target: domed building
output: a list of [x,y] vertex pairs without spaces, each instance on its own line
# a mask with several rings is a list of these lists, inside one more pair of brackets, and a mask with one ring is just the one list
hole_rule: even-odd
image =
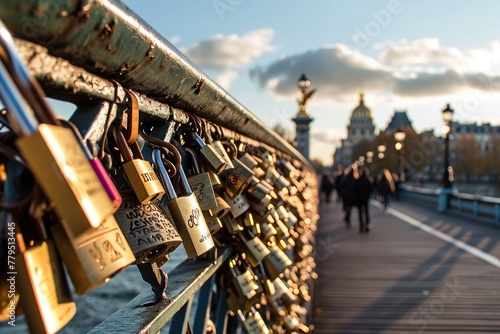
[[336,149],[334,156],[334,165],[342,164],[344,166],[348,165],[354,162],[358,158],[352,156],[352,147],[363,140],[372,141],[375,137],[375,127],[373,123],[373,116],[372,112],[364,103],[364,94],[360,92],[359,99],[359,105],[352,111],[349,124],[347,127],[347,138],[341,141],[341,146]]

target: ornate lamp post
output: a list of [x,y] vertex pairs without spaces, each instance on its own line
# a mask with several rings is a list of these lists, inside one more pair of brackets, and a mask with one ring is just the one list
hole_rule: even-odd
[[400,181],[403,182],[405,181],[404,168],[404,155],[403,157],[404,149],[403,151],[404,145],[404,141],[406,137],[406,132],[405,134],[404,130],[400,127],[395,131],[394,136],[396,142],[395,147],[398,153],[398,159],[397,170]]
[[378,154],[378,158],[381,160],[381,164],[382,168],[385,168],[385,162],[384,158],[386,149],[386,147],[385,143],[380,143],[377,147]]
[[309,116],[309,112],[306,108],[306,103],[310,100],[316,89],[307,90],[311,84],[310,80],[306,76],[305,74],[302,74],[297,81],[297,86],[301,92],[301,97],[297,100],[299,108],[296,117],[292,119],[296,124],[296,138],[297,148],[300,153],[307,159],[309,159],[309,124],[313,119]]
[[450,163],[450,159],[449,144],[451,132],[451,123],[453,116],[454,110],[450,108],[450,104],[447,104],[446,108],[442,111],[442,115],[445,126],[443,127],[443,131],[445,135],[445,143],[444,164],[444,168],[443,175],[442,184],[444,188],[451,188],[453,185],[453,169]]

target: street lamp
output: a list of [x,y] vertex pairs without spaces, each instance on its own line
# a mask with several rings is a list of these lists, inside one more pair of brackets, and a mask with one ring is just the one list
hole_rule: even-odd
[[297,86],[300,90],[301,91],[301,95],[299,99],[297,101],[299,105],[298,117],[299,116],[308,116],[309,112],[306,108],[306,106],[307,102],[311,99],[312,95],[316,92],[316,89],[307,90],[311,86],[311,82],[303,72],[297,81]]
[[303,72],[297,81],[297,85],[300,90],[304,93],[307,88],[309,88],[309,87],[311,83],[310,81],[304,73]]
[[368,163],[372,163],[372,159],[374,155],[374,152],[370,150],[368,152],[367,150],[366,157],[366,162]]
[[378,157],[381,161],[382,168],[386,167],[385,166],[384,161],[384,154],[386,150],[386,145],[384,143],[380,143],[377,147],[378,155]]
[[404,157],[403,155],[404,151],[403,149],[404,145],[404,141],[406,137],[406,134],[401,126],[394,133],[394,137],[396,141],[395,147],[398,153],[398,160],[397,169],[401,183],[405,180],[404,169]]
[[454,110],[450,108],[450,104],[447,104],[446,108],[442,111],[442,115],[445,125],[443,129],[445,136],[445,145],[444,168],[443,175],[442,184],[444,188],[451,188],[453,185],[453,169],[450,163],[449,143],[450,139],[451,129],[451,123],[453,116]]

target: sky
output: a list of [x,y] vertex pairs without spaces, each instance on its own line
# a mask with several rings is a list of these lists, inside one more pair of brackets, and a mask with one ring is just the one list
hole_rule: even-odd
[[318,90],[307,105],[312,117],[310,159],[321,159],[325,165],[331,165],[335,148],[346,135],[346,130],[352,110],[358,105],[360,91],[365,93],[365,103],[372,111],[376,128],[384,130],[395,111],[406,110],[415,130],[440,129],[443,124],[441,112],[449,102],[455,111],[455,121],[500,124],[500,114],[497,107],[500,103],[500,31],[498,17],[500,2],[491,0],[471,1],[384,0],[318,1],[210,0],[205,1],[125,0],[126,5],[188,57],[261,120],[271,127],[278,124],[294,134],[295,126],[291,119],[296,115],[299,93],[296,83],[302,72],[311,80],[311,87]]

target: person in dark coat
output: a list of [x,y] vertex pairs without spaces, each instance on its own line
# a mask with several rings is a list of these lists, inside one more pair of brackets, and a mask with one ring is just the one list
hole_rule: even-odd
[[358,172],[357,167],[358,166],[354,165],[346,170],[346,174],[342,182],[341,186],[342,190],[342,194],[343,208],[345,213],[344,220],[349,228],[350,226],[350,218],[352,207],[356,205],[356,201],[355,184],[356,180],[358,177]]
[[331,193],[333,192],[334,188],[334,179],[330,172],[326,171],[322,173],[322,174],[320,186],[320,196],[323,192],[325,195],[325,200],[327,204],[330,203]]
[[359,233],[369,232],[371,228],[369,210],[369,200],[373,189],[374,181],[370,176],[370,172],[368,168],[362,167],[360,170],[360,174],[358,179],[356,180],[355,187],[356,196],[359,213]]
[[342,201],[342,184],[344,177],[344,169],[342,165],[338,165],[338,169],[334,176],[334,181],[337,193],[337,200],[336,198],[337,203],[343,202]]
[[384,168],[377,176],[377,185],[379,194],[382,196],[385,210],[386,214],[389,206],[390,197],[394,194],[395,190],[395,183],[389,170]]

